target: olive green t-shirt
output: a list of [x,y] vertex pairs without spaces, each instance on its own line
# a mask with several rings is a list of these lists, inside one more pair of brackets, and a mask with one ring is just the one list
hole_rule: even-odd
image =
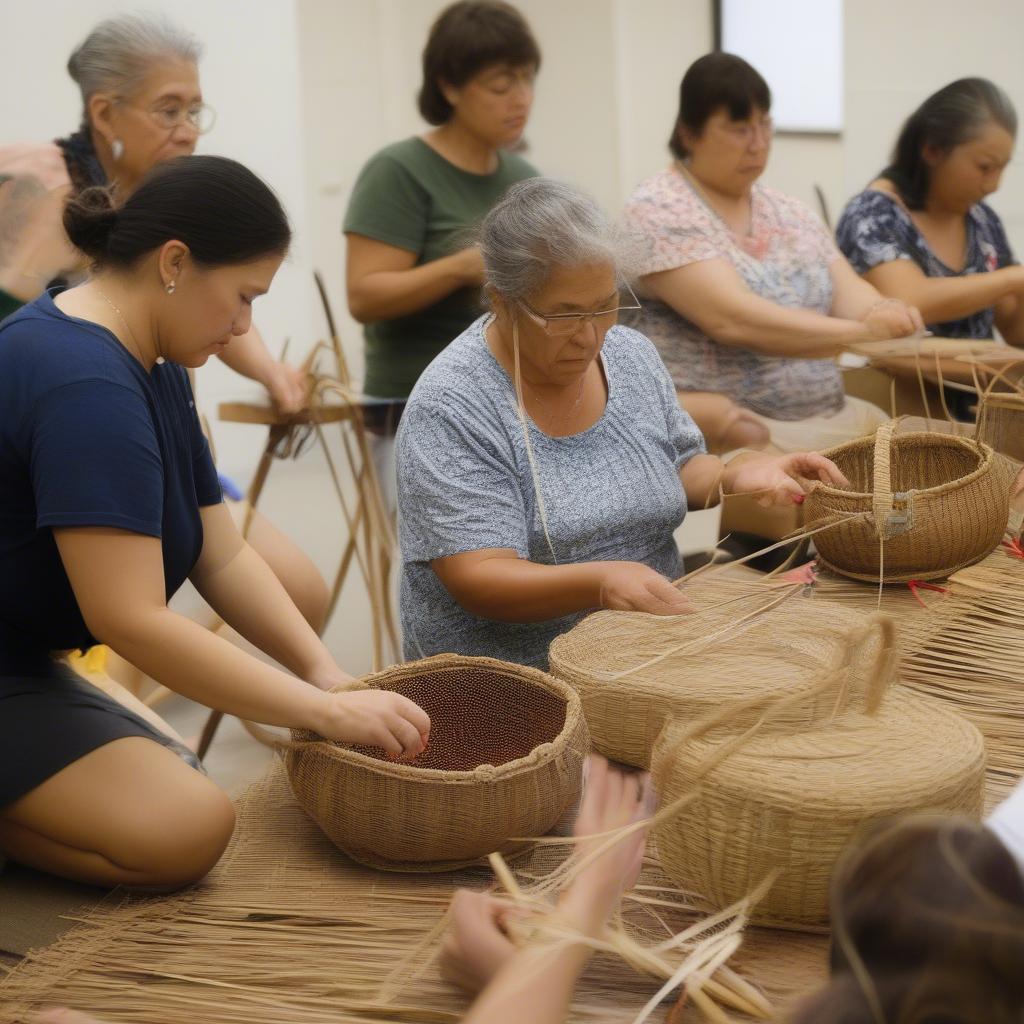
[[[473,229],[512,183],[539,174],[527,161],[511,153],[499,152],[499,167],[489,175],[474,174],[456,167],[416,136],[386,147],[370,159],[360,173],[351,196],[344,222],[343,232],[361,235],[415,253],[418,266],[454,253],[470,244]],[[480,288],[463,288],[420,312],[390,320],[379,321],[365,325],[365,393],[376,397],[405,398],[426,366],[479,316],[483,308]]]

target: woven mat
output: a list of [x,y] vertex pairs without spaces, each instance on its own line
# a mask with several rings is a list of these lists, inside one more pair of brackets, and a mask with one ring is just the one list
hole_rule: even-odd
[[[173,896],[107,902],[49,947],[34,952],[0,984],[0,1024],[22,1024],[33,1007],[67,1004],[113,1021],[143,1024],[326,1024],[457,1021],[466,1008],[465,999],[439,979],[434,963],[410,981],[415,968],[436,945],[437,928],[455,886],[488,887],[491,874],[481,869],[440,876],[394,875],[361,868],[340,854],[295,805],[281,767],[277,765],[240,800],[238,828],[224,860],[202,885]],[[732,965],[779,1005],[813,988],[824,975],[827,940],[821,936],[752,929]],[[570,1021],[578,1022],[630,1022],[659,986],[609,958],[597,957],[582,980]],[[685,913],[634,909],[629,918],[644,931],[663,936],[688,924]],[[520,873],[546,873],[559,857],[550,846],[517,863]],[[636,892],[660,885],[660,872],[647,867]],[[398,970],[404,980],[385,1005],[378,998]],[[651,1019],[663,1021],[671,1004],[664,1005]],[[684,1011],[676,1021],[698,1020]]]

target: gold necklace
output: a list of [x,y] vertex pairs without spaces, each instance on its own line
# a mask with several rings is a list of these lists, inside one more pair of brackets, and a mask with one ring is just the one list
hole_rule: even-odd
[[584,386],[587,371],[581,376],[574,402],[567,410],[560,412],[551,408],[540,396],[529,383],[523,380],[529,389],[532,398],[548,416],[552,417],[556,429],[563,429],[582,402]]
[[[94,286],[96,291],[104,300],[116,314],[131,340],[140,363],[145,363],[141,353],[141,347],[138,342],[134,333],[120,309],[113,302],[94,282]],[[161,355],[157,355],[155,362],[161,366],[165,361]]]

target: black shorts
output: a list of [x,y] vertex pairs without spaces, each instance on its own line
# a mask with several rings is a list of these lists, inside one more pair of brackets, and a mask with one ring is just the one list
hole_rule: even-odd
[[192,752],[89,683],[64,663],[51,661],[37,674],[0,676],[0,808],[6,806],[32,790],[65,767],[94,750],[114,740],[134,736],[150,739],[174,751],[193,767],[202,771],[201,764]]

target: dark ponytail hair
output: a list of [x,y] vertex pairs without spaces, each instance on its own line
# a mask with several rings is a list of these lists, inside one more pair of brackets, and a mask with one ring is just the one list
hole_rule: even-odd
[[678,113],[669,141],[669,149],[680,160],[689,155],[681,137],[681,129],[685,128],[697,137],[702,133],[710,117],[723,106],[732,120],[747,120],[756,109],[767,113],[771,106],[771,92],[766,82],[759,72],[743,59],[732,54],[718,51],[700,57],[688,68],[680,84]]
[[1017,117],[1012,102],[1004,91],[986,78],[964,78],[953,82],[928,97],[905,122],[898,137],[889,165],[879,176],[892,182],[907,208],[918,210],[924,208],[930,183],[930,170],[924,158],[924,148],[932,147],[944,154],[975,137],[985,123],[992,121],[1016,137]]
[[286,254],[292,234],[280,201],[266,184],[243,165],[227,158],[211,156],[185,156],[160,164],[152,170],[122,206],[116,206],[116,195],[108,188],[89,188],[69,200],[64,211],[64,228],[72,244],[90,258],[96,268],[128,269],[167,241],[176,240],[188,246],[191,256],[199,265],[218,266],[244,263],[272,255]]
[[1013,858],[992,831],[965,819],[922,817],[874,825],[862,843],[850,846],[835,869],[831,886],[832,947],[830,984],[805,1002],[790,1019],[790,1024],[874,1024],[881,1020],[895,1024],[923,1024],[955,1021],[959,1024],[1019,1024],[1024,1015],[1024,882]]

